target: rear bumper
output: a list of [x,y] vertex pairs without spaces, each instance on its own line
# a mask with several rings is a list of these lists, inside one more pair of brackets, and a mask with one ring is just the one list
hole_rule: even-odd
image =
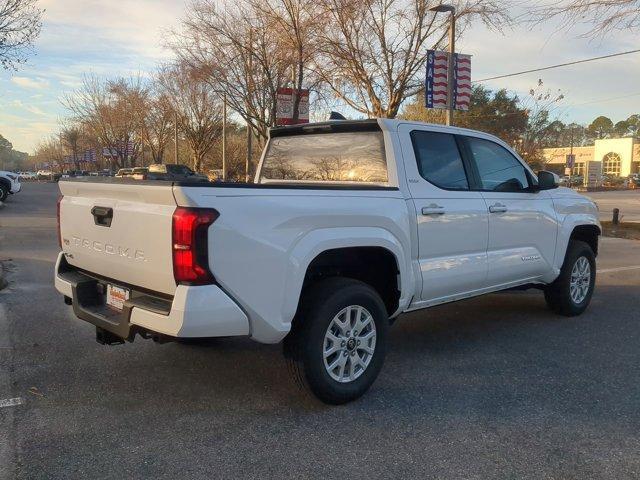
[[21,190],[21,183],[18,181],[14,181],[11,188],[10,193],[13,194],[19,193]]
[[77,317],[113,334],[122,339],[133,340],[137,332],[148,332],[161,334],[173,337],[188,338],[249,335],[249,322],[247,317],[234,301],[230,298],[216,285],[194,286],[178,285],[172,299],[163,298],[133,290],[130,299],[126,301],[121,312],[116,311],[105,305],[102,293],[107,282],[69,266],[61,251],[56,262],[55,275],[55,288],[62,294],[72,299],[74,312]]

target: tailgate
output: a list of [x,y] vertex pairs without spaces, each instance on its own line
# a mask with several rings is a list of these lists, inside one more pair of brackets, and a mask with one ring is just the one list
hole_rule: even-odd
[[172,295],[176,288],[173,272],[172,253],[172,216],[176,208],[172,183],[113,183],[77,181],[60,181],[59,185],[63,198],[60,205],[60,217],[62,248],[68,263],[89,272],[110,278],[118,282]]

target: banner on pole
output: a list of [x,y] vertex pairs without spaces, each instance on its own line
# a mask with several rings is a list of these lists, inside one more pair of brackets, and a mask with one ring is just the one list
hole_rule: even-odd
[[[427,55],[425,85],[425,105],[428,108],[441,109],[447,109],[448,65],[449,52],[431,50],[427,50]],[[453,99],[454,109],[465,111],[469,109],[471,93],[471,56],[462,54],[454,53],[454,74],[452,79],[453,83]]]
[[300,97],[298,111],[298,120],[294,123],[309,123],[309,90],[305,89],[298,90],[291,88],[286,88],[282,87],[277,89],[276,120],[276,125],[289,125],[294,124],[293,116],[294,104],[297,95]]

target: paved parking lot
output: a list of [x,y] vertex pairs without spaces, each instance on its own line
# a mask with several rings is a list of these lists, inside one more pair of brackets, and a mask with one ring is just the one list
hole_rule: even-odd
[[602,243],[597,288],[590,308],[581,318],[560,318],[546,309],[542,295],[536,291],[496,294],[401,317],[391,331],[389,356],[379,378],[365,398],[342,407],[326,407],[303,393],[290,378],[279,346],[263,346],[246,339],[222,339],[198,345],[158,344],[140,340],[123,346],[105,347],[95,343],[93,328],[75,318],[52,287],[53,264],[57,251],[55,227],[55,184],[28,184],[0,210],[0,256],[8,270],[10,287],[0,293],[0,478],[475,478],[632,479],[640,476],[640,242],[605,238]]
[[600,211],[600,220],[612,220],[612,212],[614,208],[620,209],[620,213],[623,221],[636,222],[640,222],[640,189],[634,190],[627,190],[604,192],[589,192],[588,196],[594,200],[598,204]]

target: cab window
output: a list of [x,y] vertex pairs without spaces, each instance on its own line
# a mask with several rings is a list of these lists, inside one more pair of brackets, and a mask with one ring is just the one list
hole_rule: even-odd
[[440,188],[451,190],[468,190],[469,186],[463,162],[454,135],[438,132],[415,130],[410,134],[420,175],[427,181]]
[[473,137],[466,137],[468,142],[469,150],[477,167],[481,184],[481,189],[485,191],[508,192],[518,192],[525,191],[530,188],[529,177],[525,168],[519,160],[507,150],[503,147],[491,141]]

